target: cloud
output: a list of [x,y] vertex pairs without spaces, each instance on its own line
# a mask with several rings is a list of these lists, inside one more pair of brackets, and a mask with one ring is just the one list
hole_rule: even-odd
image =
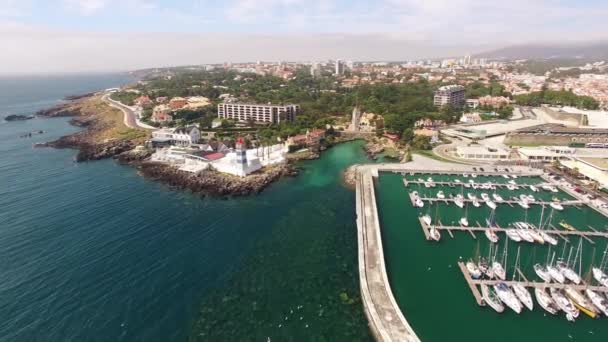
[[109,1],[107,0],[63,0],[65,7],[70,10],[74,10],[84,15],[91,15],[104,9],[108,5]]

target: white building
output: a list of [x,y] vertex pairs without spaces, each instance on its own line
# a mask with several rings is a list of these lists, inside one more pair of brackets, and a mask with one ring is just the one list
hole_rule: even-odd
[[271,105],[236,103],[231,103],[225,102],[218,105],[218,118],[236,120],[241,122],[252,120],[256,122],[266,122],[271,123],[290,122],[294,121],[299,110],[299,105],[292,104],[284,105]]
[[201,135],[200,130],[195,126],[187,126],[189,127],[173,128],[165,128],[157,130],[152,132],[152,144],[168,144],[177,146],[188,147],[199,142]]
[[473,146],[458,146],[456,149],[456,155],[460,158],[466,159],[495,161],[496,160],[508,160],[510,155],[510,151],[506,149],[496,147],[496,148],[478,145]]
[[343,61],[339,59],[335,61],[335,75],[338,76],[339,76],[345,73],[344,72],[345,66]]
[[576,169],[580,174],[589,179],[593,180],[597,182],[601,188],[608,188],[608,158],[598,158],[584,157],[578,158],[578,157],[568,161],[562,161],[561,164],[571,169]]

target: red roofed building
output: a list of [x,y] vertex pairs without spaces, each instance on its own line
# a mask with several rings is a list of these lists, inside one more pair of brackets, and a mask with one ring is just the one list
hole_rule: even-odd
[[137,98],[136,98],[134,102],[135,104],[139,106],[143,106],[147,104],[151,104],[152,103],[151,99],[147,96],[141,96]]
[[306,146],[315,145],[319,143],[325,136],[325,130],[320,129],[316,129],[309,132],[308,130],[306,134],[297,135],[292,137],[287,138],[287,145],[290,146],[295,145]]
[[169,103],[170,108],[174,110],[183,108],[183,107],[187,105],[187,101],[185,98],[181,97],[175,97],[170,100]]
[[398,142],[400,139],[399,135],[395,134],[392,134],[386,133],[382,136],[394,142]]

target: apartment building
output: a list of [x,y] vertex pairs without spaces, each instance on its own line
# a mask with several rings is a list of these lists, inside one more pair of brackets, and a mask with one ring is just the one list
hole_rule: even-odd
[[272,105],[236,103],[222,103],[218,105],[218,117],[222,119],[227,119],[241,121],[247,121],[252,120],[256,122],[278,123],[285,122],[293,122],[299,109],[299,105],[290,104],[288,105]]
[[450,105],[454,107],[460,107],[464,105],[465,101],[465,87],[458,85],[450,85],[441,87],[435,92],[434,101],[434,105],[441,107]]

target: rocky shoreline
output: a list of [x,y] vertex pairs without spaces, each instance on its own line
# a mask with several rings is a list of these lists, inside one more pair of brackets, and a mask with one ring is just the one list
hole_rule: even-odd
[[220,173],[212,170],[206,170],[195,174],[181,171],[176,168],[166,164],[147,161],[138,163],[136,167],[141,175],[148,179],[155,180],[175,188],[217,197],[226,197],[245,196],[259,193],[272,183],[282,177],[287,176],[293,176],[297,175],[297,170],[287,163],[265,168],[258,172],[243,178]]

